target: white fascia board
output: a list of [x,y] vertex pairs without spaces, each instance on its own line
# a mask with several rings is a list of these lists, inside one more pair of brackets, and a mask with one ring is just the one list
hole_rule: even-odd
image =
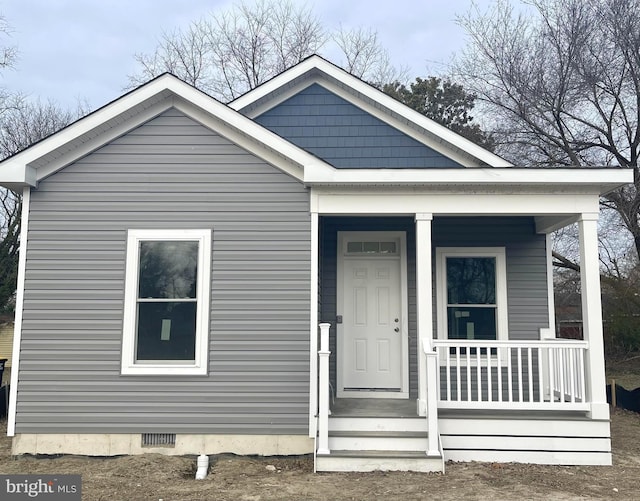
[[[307,73],[316,70],[339,82],[346,87],[352,89],[356,95],[360,94],[372,100],[387,110],[401,116],[437,137],[450,147],[459,149],[482,162],[492,167],[511,167],[513,164],[481,147],[403,104],[379,90],[318,56],[312,56],[302,62],[235,100],[228,105],[236,110],[240,110],[267,96]],[[320,83],[325,81],[317,74],[313,77],[315,82]],[[387,121],[393,118],[387,111]]]
[[[308,165],[321,168],[324,163],[315,157],[285,140],[220,102],[173,76],[166,74],[137,89],[74,123],[57,133],[8,159],[0,165],[0,183],[23,186],[25,182],[33,187],[38,180],[47,176],[96,149],[138,125],[139,121],[131,116],[136,107],[144,106],[145,102],[154,103],[133,114],[146,120],[179,101],[175,97],[181,98],[184,102],[193,105],[192,109],[200,109],[205,112],[199,114],[201,121],[206,113],[211,117],[208,123],[216,122],[218,128],[228,128],[252,138],[254,143],[263,143],[264,149],[277,152],[271,159],[276,166],[297,164],[298,168],[290,168],[282,169],[301,180],[303,166]],[[88,139],[85,145],[63,153],[45,168],[34,169],[29,165],[57,149],[64,149],[67,144],[84,136]],[[92,133],[112,120],[115,125],[106,132]],[[161,102],[153,102],[166,91],[170,91]],[[123,121],[118,117],[128,117]]]
[[16,163],[0,167],[0,185],[19,192],[23,187],[35,187],[37,184],[36,171],[33,167],[27,166],[22,166]]
[[246,107],[276,91],[290,82],[302,76],[308,72],[316,68],[321,68],[326,65],[330,65],[325,60],[318,56],[314,55],[306,59],[268,81],[249,91],[228,104],[230,108],[239,111]]
[[[261,143],[268,149],[272,150],[285,159],[299,166],[298,172],[288,170],[287,172],[302,181],[303,177],[303,170],[308,166],[316,170],[330,169],[331,167],[313,155],[298,147],[248,118],[225,105],[192,88],[197,94],[190,96],[181,96],[186,101],[185,106],[192,105],[208,112],[209,120],[202,116],[200,117],[201,123],[207,122],[211,123],[215,121],[227,128],[232,129],[236,132],[233,139],[239,141],[240,135],[255,142]],[[248,147],[248,143],[244,143],[244,147]],[[273,162],[272,158],[267,161]],[[274,162],[277,168],[278,163]]]
[[322,215],[410,215],[427,213],[439,216],[517,215],[540,216],[574,216],[578,214],[589,213],[597,214],[599,209],[599,198],[596,193],[585,194],[513,193],[497,194],[493,192],[482,193],[478,192],[440,193],[425,192],[408,190],[393,192],[383,189],[352,191],[327,187],[311,188],[311,210]]
[[185,87],[189,87],[171,75],[164,75],[131,92],[73,123],[67,127],[4,161],[2,168],[16,164],[20,166],[26,166],[37,160],[43,156],[90,132],[101,125],[125,113],[135,107],[156,96],[163,90],[169,87],[170,82],[181,82]]
[[317,168],[311,167],[305,170],[304,182],[309,185],[337,185],[354,186],[387,184],[392,185],[449,185],[506,186],[546,186],[569,187],[593,187],[601,194],[606,193],[620,186],[633,182],[633,173],[632,169],[556,168],[545,169],[523,168],[514,168],[436,169],[353,169]]
[[362,100],[357,101],[355,97],[343,85],[339,85],[332,81],[317,74],[305,80],[302,80],[295,85],[288,86],[280,92],[275,100],[267,101],[254,108],[245,116],[254,119],[267,111],[314,84],[320,85],[334,94],[342,98],[408,136],[447,157],[465,167],[481,167],[481,163],[458,148],[452,148],[439,138],[433,135],[427,135],[403,121],[397,119],[395,115],[391,115],[383,108],[378,107],[368,101]]

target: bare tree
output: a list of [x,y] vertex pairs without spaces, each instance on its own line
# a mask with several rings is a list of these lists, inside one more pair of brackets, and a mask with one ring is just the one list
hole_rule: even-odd
[[[84,107],[79,105],[77,111],[65,111],[52,102],[29,101],[26,97],[17,95],[5,101],[5,108],[0,117],[0,158],[5,158],[14,154],[62,128],[79,116],[85,113]],[[2,187],[0,191],[0,313],[6,313],[13,310],[18,268],[18,257],[21,223],[22,195]]]
[[213,71],[208,57],[209,51],[208,27],[202,22],[198,21],[191,24],[186,31],[177,30],[172,32],[164,32],[160,38],[158,46],[152,54],[138,54],[134,56],[140,67],[140,72],[135,76],[129,77],[133,85],[137,85],[165,72],[171,72],[183,80],[206,91],[212,87]]
[[[0,70],[13,67],[16,61],[18,53],[16,46],[10,45],[5,45],[0,48]],[[5,38],[10,36],[12,29],[4,16],[0,14],[0,38]]]
[[130,86],[138,85],[164,72],[170,72],[219,99],[229,101],[267,80],[319,50],[327,40],[320,22],[309,8],[295,4],[291,1],[258,0],[255,4],[237,3],[229,9],[191,23],[188,29],[163,34],[155,51],[152,55],[138,54],[134,56],[142,68],[138,74],[129,76]]
[[230,8],[193,22],[184,31],[178,30],[163,33],[153,54],[139,54],[135,56],[140,66],[140,72],[129,76],[129,87],[137,86],[164,72],[170,72],[222,101],[229,101],[246,92],[333,43],[344,56],[343,68],[377,86],[390,82],[406,80],[406,70],[396,70],[390,62],[389,54],[380,44],[375,30],[356,29],[351,31],[341,27],[336,33],[327,32],[311,9],[288,0],[258,0],[252,4],[241,1]]
[[392,82],[404,82],[407,78],[408,70],[404,68],[397,69],[391,62],[390,54],[379,42],[377,32],[370,28],[358,28],[349,30],[341,26],[333,36],[333,39],[344,56],[341,66],[347,71],[379,88]]
[[454,71],[469,91],[476,94],[490,116],[498,152],[518,164],[541,166],[617,166],[635,169],[635,184],[607,195],[601,203],[616,212],[633,239],[636,255],[640,255],[640,170],[638,164],[640,143],[640,18],[632,13],[640,12],[640,0],[533,0],[522,3],[518,12],[508,0],[497,0],[488,12],[480,12],[476,7],[458,19],[470,37],[468,45],[454,64]]

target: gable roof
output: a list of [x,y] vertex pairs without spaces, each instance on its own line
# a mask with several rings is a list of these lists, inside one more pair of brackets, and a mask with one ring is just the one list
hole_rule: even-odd
[[[284,172],[308,185],[363,186],[394,186],[473,187],[483,186],[500,187],[529,186],[544,190],[552,186],[576,189],[602,194],[633,181],[633,172],[629,169],[535,169],[514,167],[503,159],[452,132],[317,56],[313,56],[227,105],[226,105],[170,74],[163,74],[30,147],[0,162],[0,185],[14,189],[37,186],[40,181],[168,110],[174,108]],[[414,138],[453,158],[464,166],[477,168],[409,169],[336,169],[319,158],[265,128],[252,119],[313,83],[318,83]]]
[[38,182],[77,160],[171,108],[176,108],[203,125],[226,137],[245,149],[285,172],[302,181],[305,166],[330,167],[321,160],[266,129],[245,116],[174,76],[166,73],[137,88],[24,150],[0,162],[0,184],[15,189],[27,186],[36,187]]
[[231,102],[229,106],[251,118],[255,118],[312,85],[318,84],[377,118],[438,152],[467,167],[512,167],[511,163],[474,143],[412,109],[376,88],[317,55],[313,55],[287,70]]

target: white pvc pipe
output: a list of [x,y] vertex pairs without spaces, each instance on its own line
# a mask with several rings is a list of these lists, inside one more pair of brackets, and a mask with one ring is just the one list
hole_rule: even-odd
[[195,476],[195,480],[202,480],[206,478],[209,464],[209,457],[203,454],[197,457],[197,470]]

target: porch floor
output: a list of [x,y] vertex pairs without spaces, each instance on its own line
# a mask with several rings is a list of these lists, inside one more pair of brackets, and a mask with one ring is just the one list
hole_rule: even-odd
[[331,407],[331,417],[377,417],[404,418],[417,417],[417,404],[415,399],[388,399],[366,398],[337,398]]
[[[415,399],[339,398],[338,398],[331,404],[331,417],[368,417],[391,418],[418,418]],[[584,411],[516,410],[466,409],[439,409],[438,414],[440,418],[459,419],[494,419],[499,418],[535,420],[545,420],[549,419],[587,421],[591,420]]]

